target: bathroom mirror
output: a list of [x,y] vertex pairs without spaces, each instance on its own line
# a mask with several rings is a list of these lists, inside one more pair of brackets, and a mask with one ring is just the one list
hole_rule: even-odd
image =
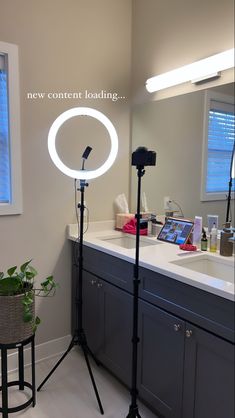
[[[207,225],[207,214],[218,214],[220,228],[226,219],[226,200],[214,201],[201,201],[201,189],[203,138],[204,110],[205,90],[198,91],[161,100],[138,105],[133,108],[132,117],[132,151],[139,146],[145,146],[150,150],[157,151],[157,162],[155,167],[147,167],[142,183],[142,191],[146,194],[148,209],[159,214],[164,214],[164,197],[168,196],[180,206],[185,217],[193,219],[195,215],[202,216],[204,225]],[[131,169],[131,210],[135,213],[136,203],[137,176],[135,167]],[[234,83],[211,88],[209,91],[234,96]],[[171,207],[180,214],[180,210],[174,202]],[[234,200],[232,200],[231,210],[232,214],[234,210]]]

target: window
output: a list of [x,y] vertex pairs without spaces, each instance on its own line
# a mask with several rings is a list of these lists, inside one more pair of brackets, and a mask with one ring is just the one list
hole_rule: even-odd
[[21,175],[20,131],[19,102],[19,85],[18,62],[18,49],[16,45],[0,42],[0,215],[9,215],[22,213],[22,198]]
[[[201,201],[218,200],[224,200],[227,198],[229,185],[231,160],[232,156],[233,146],[235,138],[235,129],[234,100],[233,96],[228,96],[215,93],[211,93],[207,91],[205,95],[204,128],[203,155],[202,180]],[[234,191],[234,180],[232,189]]]
[[0,55],[0,110],[1,114],[0,123],[0,202],[5,204],[10,202],[11,198],[10,181],[10,172],[9,139],[9,132],[8,109],[8,96],[7,79],[6,62],[4,55]]

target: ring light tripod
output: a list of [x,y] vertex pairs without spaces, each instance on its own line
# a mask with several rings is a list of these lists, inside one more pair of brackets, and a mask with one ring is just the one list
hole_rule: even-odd
[[[104,413],[97,388],[91,368],[88,355],[90,354],[94,360],[98,363],[94,355],[88,346],[86,336],[83,327],[82,305],[83,303],[83,245],[84,223],[84,195],[85,189],[88,185],[86,180],[98,177],[106,172],[112,165],[116,157],[118,149],[118,139],[116,131],[113,125],[105,115],[95,109],[83,107],[79,107],[77,108],[73,108],[63,113],[55,120],[50,129],[48,137],[48,147],[50,155],[55,165],[65,174],[72,178],[80,180],[80,186],[79,190],[81,194],[81,202],[78,206],[80,210],[79,252],[78,267],[78,286],[76,286],[76,329],[68,348],[44,380],[37,389],[39,391],[45,383],[54,372],[75,345],[79,345],[83,352],[98,404],[101,414],[105,414]],[[92,147],[87,147],[82,157],[83,162],[81,170],[72,170],[63,164],[57,153],[55,144],[56,140],[56,134],[63,123],[74,116],[90,116],[100,121],[107,128],[111,142],[111,151],[105,163],[97,169],[88,171],[84,170],[84,163],[91,151]]]

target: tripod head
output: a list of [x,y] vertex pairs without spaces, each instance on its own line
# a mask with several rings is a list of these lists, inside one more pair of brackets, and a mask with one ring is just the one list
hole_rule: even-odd
[[154,151],[150,151],[145,147],[138,147],[132,154],[132,166],[136,166],[137,169],[143,169],[145,165],[146,166],[155,166],[156,164],[156,152]]
[[[87,160],[89,155],[92,150],[92,147],[89,146],[88,145],[82,155],[82,165],[81,170],[85,170],[84,165],[85,165],[85,161]],[[80,191],[84,191],[84,188],[89,186],[88,181],[87,183],[85,179],[80,179],[80,188],[76,190]]]

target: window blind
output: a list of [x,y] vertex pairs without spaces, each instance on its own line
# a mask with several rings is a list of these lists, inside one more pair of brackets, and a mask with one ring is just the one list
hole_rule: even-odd
[[[8,106],[8,101],[7,74],[6,70],[2,68],[4,66],[1,65],[0,70],[0,203],[10,203],[11,197],[11,192],[10,169],[10,161],[9,138],[9,129]],[[2,60],[1,58],[1,63],[2,65]]]
[[[206,192],[209,193],[227,192],[230,176],[230,169],[233,146],[235,138],[235,124],[234,105],[227,103],[221,103],[212,100],[209,113],[208,136],[208,154],[207,169]],[[234,189],[234,180],[233,182],[233,191]]]

